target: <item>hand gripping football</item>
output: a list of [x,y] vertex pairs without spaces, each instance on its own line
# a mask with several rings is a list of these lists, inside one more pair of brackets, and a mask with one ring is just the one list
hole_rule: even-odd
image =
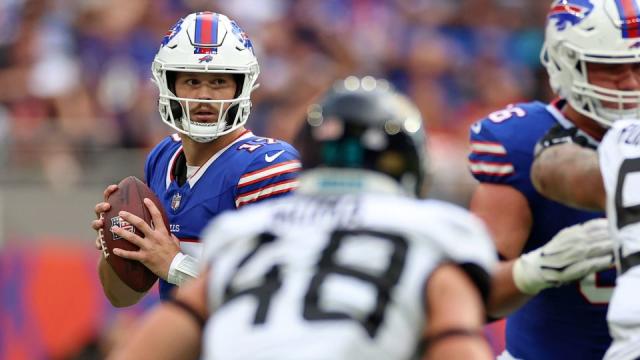
[[111,206],[110,210],[103,214],[103,226],[101,230],[103,253],[107,261],[122,281],[132,289],[139,292],[145,292],[154,284],[158,277],[139,261],[126,259],[113,254],[113,249],[118,248],[133,251],[137,251],[139,247],[111,232],[111,227],[116,226],[135,233],[144,238],[142,232],[127,222],[118,215],[120,211],[124,210],[141,218],[148,224],[152,224],[152,218],[150,212],[144,204],[143,199],[150,198],[161,212],[166,228],[169,229],[168,220],[161,203],[157,197],[149,187],[135,176],[129,176],[121,181],[118,185],[118,189],[110,195],[107,201]]

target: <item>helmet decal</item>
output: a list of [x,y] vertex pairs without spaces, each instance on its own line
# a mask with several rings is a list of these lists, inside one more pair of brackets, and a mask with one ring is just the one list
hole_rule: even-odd
[[244,31],[236,22],[232,20],[231,23],[232,28],[232,32],[244,46],[245,48],[249,49],[252,53],[254,52],[252,43],[248,36]]
[[198,59],[199,63],[204,63],[202,62],[208,63],[212,61],[213,59],[213,57],[209,54],[203,56],[199,58]]
[[161,43],[161,47],[163,47],[167,45],[176,35],[181,29],[181,26],[184,20],[185,19],[180,19],[173,25],[165,35]]
[[195,47],[194,52],[196,54],[217,54],[218,38],[218,30],[219,16],[217,13],[207,12],[200,12],[196,14],[195,25],[195,31],[193,43]]
[[620,19],[620,27],[622,31],[622,38],[640,38],[640,8],[638,4],[638,0],[615,0],[615,1]]
[[548,21],[555,20],[555,25],[558,31],[562,31],[566,29],[568,25],[575,26],[581,22],[591,13],[594,7],[590,0],[557,0],[555,4],[551,8],[548,17]]

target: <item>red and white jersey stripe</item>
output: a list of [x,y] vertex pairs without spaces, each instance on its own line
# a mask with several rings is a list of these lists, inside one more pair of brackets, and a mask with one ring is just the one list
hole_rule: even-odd
[[260,200],[264,198],[291,191],[297,188],[299,184],[298,179],[291,179],[269,185],[265,187],[252,191],[247,193],[241,194],[236,198],[236,207],[240,207],[247,204]]
[[506,176],[514,174],[514,166],[510,163],[484,162],[486,161],[470,161],[470,168],[472,173],[480,175]]
[[503,156],[507,154],[507,152],[505,148],[502,144],[498,142],[476,141],[471,141],[470,148],[471,146],[471,152],[477,154],[486,154],[499,156]]
[[284,174],[298,171],[301,167],[300,161],[296,160],[292,160],[280,163],[255,171],[246,174],[241,177],[238,183],[238,187],[247,186],[271,178]]

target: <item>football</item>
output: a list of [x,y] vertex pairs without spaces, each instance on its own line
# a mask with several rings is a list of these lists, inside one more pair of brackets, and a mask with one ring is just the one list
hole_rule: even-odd
[[111,232],[111,226],[117,226],[143,237],[142,232],[117,215],[123,210],[142,218],[146,223],[151,224],[151,214],[144,204],[143,199],[148,197],[161,211],[166,228],[169,229],[167,216],[158,198],[146,184],[134,176],[129,176],[121,181],[118,185],[118,189],[110,195],[107,201],[111,206],[110,210],[103,214],[102,242],[104,255],[107,261],[122,281],[132,289],[139,292],[145,292],[156,282],[157,276],[140,262],[123,258],[113,254],[113,248],[136,251],[139,247]]

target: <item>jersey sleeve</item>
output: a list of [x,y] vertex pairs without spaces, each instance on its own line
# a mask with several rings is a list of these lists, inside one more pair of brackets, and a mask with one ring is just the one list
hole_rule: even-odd
[[438,242],[438,247],[442,255],[442,261],[457,264],[464,270],[473,281],[486,300],[489,292],[491,275],[494,271],[498,260],[494,244],[483,222],[467,210],[455,205],[443,202],[431,202],[437,206],[432,208],[430,217],[439,225],[435,231],[430,224],[423,230],[425,234],[432,234],[425,237],[424,245],[427,246],[434,241]]
[[493,242],[483,222],[478,218],[467,210],[452,204],[441,204],[442,209],[440,222],[445,230],[444,236],[441,240],[446,257],[456,263],[461,264],[472,263],[483,269],[488,273],[492,272],[497,260],[497,253]]
[[248,204],[285,195],[298,188],[298,176],[301,169],[301,164],[298,153],[293,147],[286,143],[278,142],[279,146],[269,146],[266,151],[257,153],[240,178],[235,190],[235,202],[237,209]]
[[507,184],[513,185],[519,181],[519,174],[516,172],[515,161],[507,146],[500,136],[495,134],[500,129],[494,129],[494,125],[487,118],[473,125],[470,132],[470,152],[468,157],[469,163],[469,168],[473,176],[479,181],[484,183]]

